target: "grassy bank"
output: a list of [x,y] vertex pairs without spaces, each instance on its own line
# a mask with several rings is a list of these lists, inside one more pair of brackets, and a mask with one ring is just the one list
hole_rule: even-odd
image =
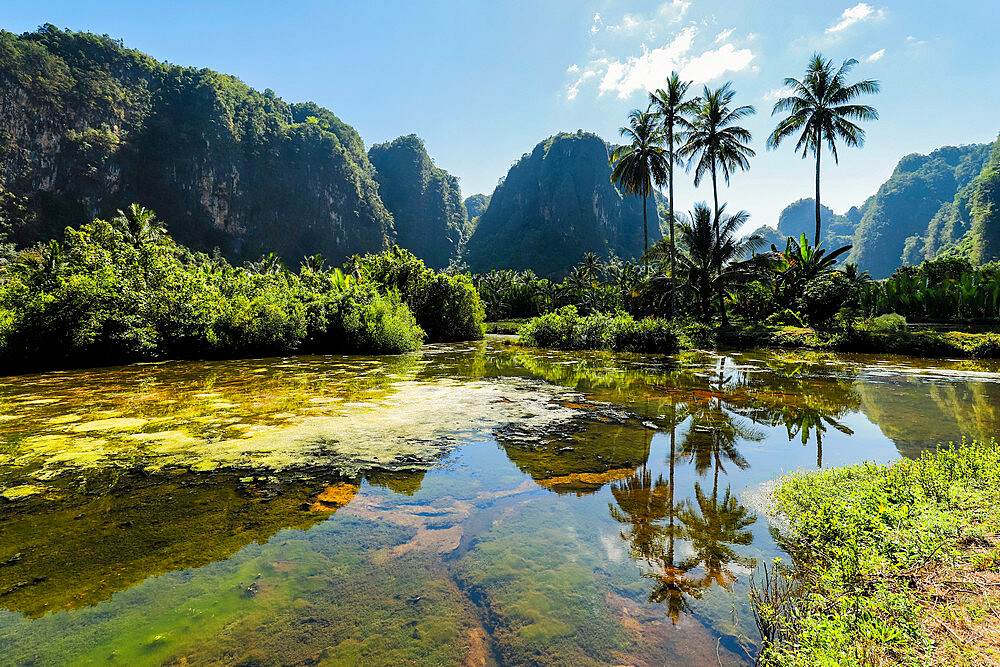
[[792,566],[777,564],[758,572],[753,599],[764,641],[761,664],[785,666],[874,664],[879,665],[969,665],[1000,664],[1000,449],[995,441],[966,443],[888,465],[868,464],[790,476],[782,480],[774,493],[775,510],[789,522],[780,542],[792,556]]

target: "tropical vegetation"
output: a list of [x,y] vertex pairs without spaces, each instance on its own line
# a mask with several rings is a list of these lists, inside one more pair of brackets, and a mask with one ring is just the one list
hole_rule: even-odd
[[788,523],[778,542],[792,556],[790,565],[780,561],[762,569],[752,595],[764,645],[758,662],[763,665],[788,666],[859,664],[982,664],[983,657],[971,640],[975,633],[988,629],[996,594],[992,587],[1000,562],[996,536],[1000,531],[997,499],[1000,494],[1000,449],[995,442],[965,442],[925,453],[915,460],[903,459],[889,465],[865,464],[783,477],[774,495],[776,508]]
[[100,219],[66,230],[64,240],[35,245],[13,256],[0,273],[0,359],[5,369],[111,364],[153,359],[279,355],[306,352],[398,353],[413,350],[424,342],[482,338],[483,308],[468,277],[437,274],[408,252],[395,248],[381,255],[352,258],[348,272],[326,267],[322,256],[306,256],[297,271],[289,270],[273,252],[237,268],[220,256],[193,252],[175,242],[152,211],[134,204],[108,221]]

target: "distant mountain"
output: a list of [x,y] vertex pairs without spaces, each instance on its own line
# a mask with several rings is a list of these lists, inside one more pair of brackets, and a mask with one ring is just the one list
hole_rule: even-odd
[[468,218],[470,222],[477,218],[485,211],[489,204],[491,196],[483,194],[474,194],[465,199],[464,203],[467,213]]
[[[764,236],[768,248],[772,244],[781,249],[785,246],[785,242],[788,237],[799,239],[804,232],[812,244],[815,232],[815,200],[811,198],[804,198],[790,204],[780,213],[777,228],[765,226],[759,228],[754,232]],[[828,207],[821,205],[821,221],[824,247],[832,249],[852,243],[854,231],[861,214],[855,206],[845,215],[836,214]]]
[[[531,269],[540,275],[561,277],[590,250],[605,257],[612,253],[623,258],[638,258],[643,252],[642,200],[632,197],[623,197],[610,180],[609,146],[597,135],[580,131],[574,134],[558,134],[540,143],[514,165],[494,191],[464,251],[463,259],[474,273],[503,268]],[[661,238],[654,199],[650,197],[648,204],[649,244]]]
[[955,244],[970,228],[972,221],[962,217],[972,212],[968,204],[973,194],[965,191],[966,187],[983,172],[991,150],[989,143],[940,148],[927,155],[911,154],[901,159],[891,176],[868,202],[854,235],[854,246],[848,260],[857,264],[876,278],[884,278],[903,263],[916,264],[926,258],[933,258],[947,246]]
[[249,258],[274,250],[295,266],[304,254],[321,253],[336,262],[354,253],[382,250],[393,242],[392,218],[379,197],[373,169],[358,133],[328,110],[311,103],[289,104],[267,91],[254,91],[234,77],[207,70],[165,64],[105,36],[63,31],[49,25],[21,36],[0,30],[0,182],[10,193],[27,197],[32,221],[9,231],[19,244],[62,235],[62,229],[97,216],[109,216],[133,201],[155,210],[178,241],[205,251],[217,246],[231,258]]
[[469,231],[466,209],[461,197],[458,179],[444,170],[434,166],[421,139],[411,134],[387,143],[372,145],[367,156],[375,168],[381,200],[393,216],[397,243],[423,259],[428,266],[437,269],[446,268]]

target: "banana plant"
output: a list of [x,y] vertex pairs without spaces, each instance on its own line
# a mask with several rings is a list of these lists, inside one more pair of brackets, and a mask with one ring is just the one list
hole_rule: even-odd
[[821,247],[822,243],[812,246],[804,232],[797,241],[791,237],[787,238],[785,251],[780,251],[773,243],[770,249],[776,261],[772,264],[771,271],[776,277],[776,292],[782,305],[787,306],[801,289],[812,280],[821,274],[831,270],[837,264],[837,258],[851,250],[851,245],[843,246],[828,253],[826,249]]

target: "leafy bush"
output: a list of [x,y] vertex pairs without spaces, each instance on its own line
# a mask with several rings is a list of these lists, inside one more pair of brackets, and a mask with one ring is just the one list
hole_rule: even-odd
[[734,313],[753,323],[762,322],[772,310],[775,296],[774,290],[760,281],[753,281],[736,289],[733,298],[733,309]]
[[804,327],[805,324],[802,320],[800,315],[794,311],[789,309],[785,309],[766,317],[765,324],[773,326],[793,326]]
[[530,320],[518,331],[521,341],[529,345],[562,349],[605,349],[621,351],[671,353],[678,349],[678,340],[669,321],[660,319],[648,318],[636,321],[630,314],[620,312],[613,315],[605,313],[595,313],[585,316],[580,316],[575,306],[566,306],[555,311]]
[[345,343],[346,352],[400,353],[410,351],[420,346],[424,337],[424,332],[417,324],[415,317],[406,305],[401,302],[397,293],[393,292],[383,295],[370,285],[356,285],[336,298],[335,316],[329,324],[330,330]]
[[877,317],[865,320],[859,328],[867,331],[883,333],[887,333],[905,331],[907,324],[906,318],[901,315],[894,313],[888,313]]
[[424,265],[423,261],[407,250],[394,246],[392,250],[380,254],[351,258],[352,269],[365,280],[375,283],[384,292],[395,290],[414,313],[420,326],[426,331],[428,342],[438,342],[479,339],[485,335],[485,312],[478,293],[467,276],[448,276],[436,273]]
[[[234,268],[221,259],[211,259],[176,245],[149,214],[150,225],[140,225],[124,216],[111,221],[96,220],[77,229],[67,228],[65,244],[54,242],[23,251],[0,276],[0,361],[5,369],[106,364],[149,359],[285,354],[299,351],[391,353],[410,351],[421,345],[425,334],[396,290],[380,290],[375,283],[356,283],[337,270],[324,272],[304,268],[300,276],[289,272],[277,263],[259,263],[258,269]],[[434,276],[424,281],[424,313],[427,318],[455,315],[456,320],[437,325],[444,335],[459,335],[472,329],[477,317],[475,293],[467,279]]]
[[796,309],[803,314],[807,322],[814,326],[823,324],[835,315],[842,307],[854,305],[857,301],[857,288],[854,282],[843,273],[839,272],[828,272],[820,275],[805,285],[804,289],[796,300]]

